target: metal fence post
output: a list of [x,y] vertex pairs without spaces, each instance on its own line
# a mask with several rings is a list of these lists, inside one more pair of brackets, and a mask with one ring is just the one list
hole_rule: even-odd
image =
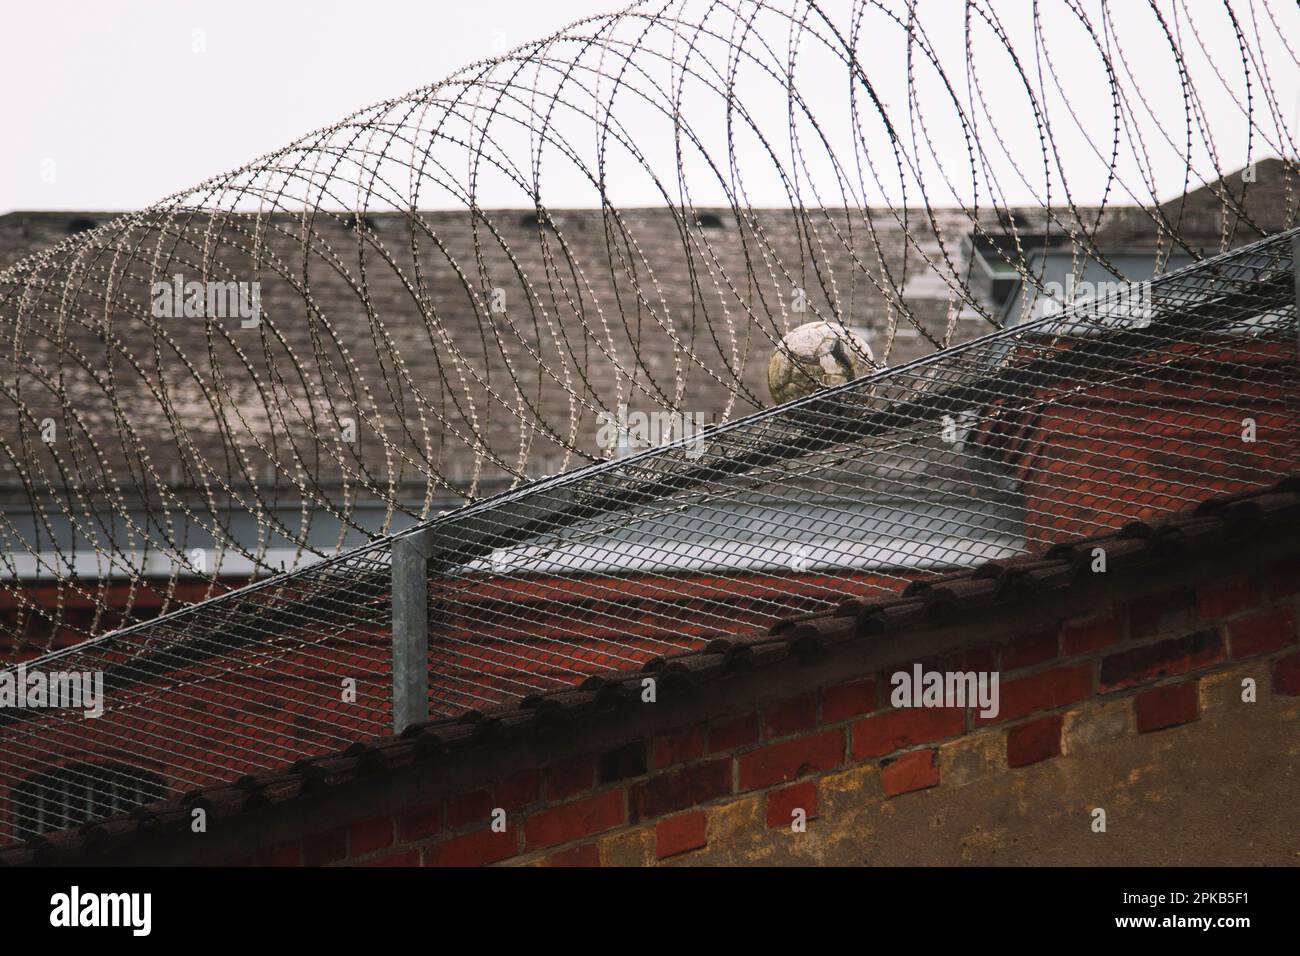
[[1300,233],[1292,238],[1293,270],[1296,297],[1297,317],[1297,326],[1300,331]]
[[429,552],[427,530],[397,538],[392,544],[391,563],[392,643],[392,711],[394,732],[400,733],[408,727],[428,720],[428,645],[429,623],[428,594],[428,562]]

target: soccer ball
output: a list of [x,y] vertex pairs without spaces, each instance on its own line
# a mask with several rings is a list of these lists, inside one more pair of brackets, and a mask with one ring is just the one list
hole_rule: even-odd
[[821,388],[843,384],[875,371],[877,367],[871,348],[863,336],[834,323],[817,321],[799,326],[784,337],[772,354],[768,369],[769,390],[774,401],[779,404],[807,395]]

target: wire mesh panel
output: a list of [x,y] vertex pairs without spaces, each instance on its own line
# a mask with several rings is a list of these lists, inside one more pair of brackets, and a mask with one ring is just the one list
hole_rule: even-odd
[[827,608],[849,597],[897,590],[916,577],[1011,556],[1187,507],[1214,495],[1270,486],[1300,465],[1295,280],[1290,235],[1146,284],[1127,286],[1108,297],[771,410],[656,452],[531,487],[513,498],[466,510],[434,525],[432,653],[431,709],[445,715],[578,682],[588,675],[636,665],[673,650],[703,646],[709,638],[769,624],[781,616]]
[[299,759],[336,751],[355,741],[383,735],[391,729],[389,547],[383,542],[300,572],[287,574],[0,672],[15,699],[0,714],[0,777],[11,787],[2,826],[4,837],[24,839],[148,802],[287,766]]
[[[952,9],[900,0],[842,3],[680,0],[642,3],[586,21],[356,114],[141,211],[112,219],[76,217],[49,247],[51,217],[17,220],[37,250],[0,273],[0,658],[16,663],[330,555],[496,493],[658,443],[662,417],[709,427],[881,366],[895,367],[1031,317],[1035,296],[1155,276],[1295,225],[1300,194],[1288,81],[1297,71],[1295,5],[1254,3],[1246,31],[1231,7],[1053,2],[1001,9],[973,0]],[[771,379],[772,358],[822,346],[830,334],[836,345],[811,371],[799,360]]]
[[[1291,230],[1300,211],[1294,128],[1283,105],[1300,13],[1288,4],[1254,3],[1248,32],[1232,9],[1035,3],[1013,18],[978,0],[956,7],[894,2],[670,0],[592,19],[364,111],[146,209],[71,234],[0,272],[0,694],[0,839],[21,839],[333,750],[402,725],[391,586],[395,534],[428,550],[428,712],[435,717],[517,700],[777,619],[1183,507],[1216,492],[1261,487],[1296,467],[1299,398]],[[1151,90],[1176,90],[1169,111]]]
[[[443,516],[413,530],[429,541],[429,711],[437,717],[520,699],[803,612],[827,608],[849,597],[894,591],[913,580],[1146,519],[1224,493],[1269,486],[1300,463],[1294,235],[1289,234],[902,367],[870,375],[645,453],[545,480]],[[22,839],[123,807],[127,792],[160,796],[231,781],[387,733],[392,725],[390,539],[41,658],[0,675],[24,692],[71,677],[99,675],[103,686],[62,706],[0,711],[0,759],[11,788],[5,835]]]

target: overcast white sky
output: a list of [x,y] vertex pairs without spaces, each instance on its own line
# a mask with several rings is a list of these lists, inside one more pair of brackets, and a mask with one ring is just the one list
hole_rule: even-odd
[[[43,0],[5,4],[0,16],[6,51],[0,59],[0,108],[6,146],[0,153],[0,213],[20,209],[123,209],[139,207],[250,160],[360,108],[435,81],[466,64],[558,30],[574,20],[623,8],[623,0],[240,0]],[[47,160],[54,160],[54,182],[46,181]]]
[[[0,151],[0,213],[18,209],[128,209],[142,206],[245,163],[360,108],[442,79],[463,65],[551,33],[577,19],[622,8],[624,0],[367,0],[363,3],[305,0],[45,0],[6,6],[0,17],[6,42],[0,65],[0,116],[6,147]],[[1083,40],[1064,3],[1048,3],[1041,11],[1057,44],[1054,54],[1071,91],[1081,130],[1101,129],[1103,144],[1070,137],[1067,112],[1055,107],[1056,131],[1080,201],[1094,201],[1111,166],[1094,147],[1109,148],[1109,95],[1096,62],[1069,62]],[[1182,96],[1156,36],[1148,48],[1141,40],[1140,26],[1127,35],[1134,72],[1152,71],[1137,83],[1154,114],[1169,124],[1165,144],[1149,125],[1152,164],[1165,196],[1181,188]],[[980,76],[995,108],[1009,107],[997,120],[1016,162],[1042,155],[1030,115],[1014,116],[1015,80],[993,68]],[[906,105],[904,46],[881,29],[868,35],[870,56],[865,65],[891,111]],[[1217,58],[1213,67],[1200,63],[1201,76],[1240,73],[1240,58],[1218,3],[1193,3],[1200,38]],[[1209,93],[1206,103],[1224,171],[1240,166],[1245,142],[1240,113],[1227,98]],[[931,0],[919,4],[937,47],[955,63],[964,53],[958,0]],[[1278,41],[1270,40],[1269,58],[1280,105],[1294,131],[1300,104],[1300,72]],[[844,69],[825,73],[834,82],[818,83],[819,71],[837,69],[807,54],[800,63],[802,87],[825,97],[823,113],[844,112]],[[966,159],[958,122],[930,123],[940,162]],[[1296,4],[1273,0],[1272,10],[1295,50],[1300,28]],[[996,0],[1013,33],[1033,22],[1027,0]],[[551,205],[592,205],[593,196],[562,185],[545,199]],[[785,121],[785,97],[750,97],[771,110],[777,130]],[[1116,20],[1151,15],[1145,3],[1112,4]],[[671,137],[658,136],[636,120],[644,142],[666,146],[671,165]],[[622,199],[642,204],[661,200],[631,184]],[[485,196],[482,205],[521,204],[520,195]],[[942,103],[945,92],[925,76],[928,101]],[[1017,37],[1017,50],[1032,60],[1032,38]],[[850,0],[825,0],[828,9],[848,11]],[[758,204],[780,200],[778,191],[749,198]],[[1014,184],[1021,171],[1009,165],[1000,175]],[[1256,138],[1252,156],[1270,154]],[[1006,59],[995,51],[987,60],[995,67]],[[702,126],[721,129],[705,114]]]

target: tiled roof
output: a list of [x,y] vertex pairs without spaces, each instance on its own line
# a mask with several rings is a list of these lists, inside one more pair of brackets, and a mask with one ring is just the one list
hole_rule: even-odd
[[[1191,240],[1189,244],[1197,254],[1212,255],[1219,251],[1222,241],[1231,246],[1256,240],[1260,235],[1283,231],[1295,225],[1300,204],[1300,181],[1295,164],[1276,158],[1268,158],[1161,204],[1156,212],[1169,226]],[[1151,213],[1137,207],[1122,207],[1109,217],[1097,232],[1096,242],[1102,248],[1152,249],[1158,241]],[[1225,212],[1224,198],[1238,211]]]
[[531,696],[511,704],[426,723],[370,744],[359,743],[325,757],[301,760],[284,769],[142,807],[130,813],[37,838],[29,843],[0,850],[0,865],[37,864],[59,853],[114,846],[140,835],[188,827],[192,808],[202,806],[211,818],[223,818],[291,800],[363,776],[501,743],[561,725],[572,726],[639,698],[645,676],[654,675],[661,683],[706,684],[743,671],[815,656],[828,647],[1013,612],[1035,601],[1066,593],[1087,574],[1094,548],[1105,548],[1109,575],[1130,576],[1159,570],[1185,559],[1211,559],[1229,548],[1253,545],[1266,534],[1283,540],[1300,530],[1300,474],[1293,474],[1270,489],[1211,499],[1158,523],[1130,522],[1117,530],[1048,547],[1040,552],[916,581],[884,601],[849,598],[831,611],[785,619],[767,630],[715,638],[694,650],[653,658],[642,669],[612,677],[592,676],[577,687]]
[[[828,307],[817,283],[800,276],[814,265],[793,210],[751,209],[772,249],[773,263],[753,271],[753,239],[728,209],[698,210],[718,215],[722,227],[707,229],[708,260],[719,276],[701,276],[702,256],[687,251],[679,211],[669,208],[622,210],[620,223],[636,246],[635,272],[653,276],[653,303],[627,303],[628,282],[601,210],[551,210],[567,254],[582,267],[582,316],[603,314],[613,331],[611,355],[602,355],[575,324],[573,304],[546,299],[554,266],[553,236],[537,227],[535,210],[489,210],[498,246],[485,248],[480,224],[465,210],[418,212],[431,240],[413,254],[411,217],[407,212],[367,212],[376,247],[394,256],[391,268],[376,264],[374,249],[361,254],[349,213],[322,211],[310,218],[310,229],[337,269],[314,268],[300,276],[302,217],[283,212],[263,218],[258,258],[245,249],[251,218],[233,214],[224,222],[223,267],[232,275],[261,277],[263,310],[283,340],[269,356],[276,364],[302,359],[324,393],[338,396],[337,365],[351,376],[345,389],[382,388],[394,348],[427,380],[430,392],[459,387],[436,336],[456,343],[475,389],[512,390],[513,374],[499,350],[488,348],[465,278],[480,254],[494,276],[526,275],[557,328],[529,345],[556,370],[576,361],[575,388],[607,400],[613,394],[613,357],[634,375],[622,398],[633,408],[656,405],[640,387],[672,394],[682,373],[680,407],[688,412],[729,408],[732,419],[768,405],[767,365],[782,316],[778,304],[795,281],[806,281],[811,310]],[[154,371],[155,328],[127,313],[103,318],[104,303],[67,303],[67,343],[86,357],[88,369],[122,367],[115,385],[123,405],[152,410],[131,421],[139,441],[155,460],[174,463],[174,427],[211,463],[222,461],[229,436],[196,385],[220,367],[243,368],[222,341],[210,341],[202,322],[166,322],[166,364]],[[848,230],[853,248],[823,247],[814,264],[836,280],[846,322],[867,329],[876,355],[895,367],[934,351],[934,346],[902,320],[889,355],[880,354],[896,304],[872,285],[864,261],[876,262],[892,276],[917,275],[902,288],[902,302],[927,332],[940,337],[949,323],[951,289],[930,275],[893,212],[875,208],[870,238]],[[1257,180],[1245,188],[1236,172],[1159,208],[1195,248],[1210,253],[1259,239],[1260,231],[1283,230],[1296,219],[1293,170],[1279,159],[1258,163]],[[68,236],[78,222],[108,223],[115,216],[105,213],[14,212],[0,217],[0,270],[17,263],[52,280],[78,273],[89,290],[101,282],[111,246],[26,259]],[[408,434],[398,410],[381,403],[364,413],[382,426],[384,438],[367,425],[345,470],[375,485],[423,486],[424,445]],[[1098,213],[1097,247],[1155,248],[1158,232],[1148,209],[1112,205],[1103,211],[1079,208],[1082,219]],[[239,427],[275,448],[277,421],[253,381],[225,378],[226,401],[240,413]],[[471,450],[450,430],[459,420],[449,411],[451,423],[432,421],[428,446],[438,450],[436,468],[459,487],[473,475]],[[95,376],[71,364],[61,378],[75,401],[81,395],[87,428],[111,435],[116,423]],[[563,386],[530,373],[522,387],[540,420],[562,424],[572,412]],[[969,255],[963,241],[973,230],[969,212],[959,209],[933,210],[936,233],[959,261]],[[478,424],[488,447],[510,461],[518,445],[518,416],[496,411]],[[42,368],[64,360],[31,329],[17,328],[10,343],[23,362]],[[287,375],[276,398],[296,428],[313,407],[313,394]],[[561,470],[564,449],[541,433],[528,475]],[[204,232],[203,216],[189,218],[167,271],[179,270]],[[177,423],[156,411],[147,388],[154,373],[165,380],[180,417]],[[742,294],[752,318],[713,286],[720,276],[748,277],[753,286]],[[952,345],[991,330],[969,307],[959,314]],[[1225,233],[1219,190],[1226,190],[1248,210],[1249,223],[1232,219]],[[1011,210],[1028,233],[1045,226],[1042,208]],[[581,453],[598,457],[593,419],[575,435]],[[125,284],[117,291],[117,302],[147,302],[148,287]],[[327,453],[316,481],[343,480]],[[938,254],[937,239],[911,235],[926,255]],[[716,337],[734,322],[736,352]],[[150,375],[129,373],[127,355],[143,361]],[[195,374],[181,370],[171,350],[188,355]],[[700,362],[677,368],[688,345]],[[552,347],[563,339],[578,353],[566,357]],[[495,473],[481,491],[490,491],[507,478]],[[353,283],[364,275],[365,309]],[[0,461],[0,480],[11,479],[12,466]],[[831,221],[846,217],[844,210],[824,210]],[[227,478],[242,487],[248,476],[234,472]],[[158,229],[136,229],[143,244]],[[418,303],[407,282],[422,282]],[[522,352],[510,360],[533,368]],[[673,336],[656,322],[671,321]],[[310,310],[302,291],[310,284]]]
[[[539,229],[532,210],[490,210],[498,244],[485,248],[481,224],[465,210],[418,212],[431,237],[413,254],[412,223],[406,212],[369,212],[375,244],[393,257],[393,266],[374,263],[375,249],[361,251],[343,213],[319,212],[309,225],[338,268],[315,266],[300,276],[302,218],[284,212],[266,218],[262,263],[246,249],[254,218],[230,216],[222,264],[231,276],[258,276],[263,313],[278,334],[270,365],[301,361],[324,395],[361,402],[360,382],[386,398],[362,412],[384,422],[385,441],[367,425],[356,444],[357,470],[376,481],[423,486],[424,476],[385,445],[393,441],[416,463],[428,452],[383,390],[397,351],[432,397],[448,401],[465,379],[485,402],[477,424],[488,447],[509,461],[518,447],[518,415],[504,414],[485,398],[488,386],[508,399],[517,383],[539,419],[559,429],[573,411],[561,382],[537,374],[538,357],[561,375],[572,366],[572,386],[613,406],[615,359],[635,381],[623,384],[623,399],[633,411],[659,405],[640,390],[680,396],[683,411],[712,413],[730,406],[733,419],[769,404],[766,372],[774,337],[785,333],[780,307],[794,282],[809,282],[810,311],[827,307],[823,293],[800,274],[812,268],[797,217],[792,210],[753,210],[775,258],[743,294],[754,318],[714,287],[719,278],[702,275],[699,251],[688,253],[677,210],[655,208],[623,210],[620,221],[635,244],[636,259],[625,267],[600,210],[552,210],[567,255],[582,269],[579,299],[569,303],[555,286],[555,236]],[[100,325],[93,300],[82,317],[75,302],[68,308],[68,343],[85,354],[90,368],[118,367],[132,354],[166,381],[186,436],[210,463],[224,461],[221,423],[196,388],[219,368],[244,368],[223,341],[209,342],[203,322],[166,322],[168,363],[154,371],[155,330],[135,315],[119,314]],[[520,342],[490,343],[466,281],[479,255],[497,282],[524,275],[546,317],[545,329],[520,318]],[[868,330],[879,355],[892,304],[863,277],[859,258],[875,261],[874,246],[858,237],[854,249],[824,249],[818,266],[840,279],[845,321]],[[0,266],[59,238],[74,213],[15,213],[0,217]],[[725,209],[724,225],[704,232],[712,267],[733,278],[749,276],[754,237]],[[429,421],[437,468],[457,485],[471,479],[473,454],[451,428],[468,428],[449,407],[449,422]],[[277,423],[251,377],[224,381],[243,428],[275,447]],[[919,258],[891,213],[875,209],[877,241],[890,269],[901,275],[918,271]],[[96,287],[109,252],[99,248],[73,260],[68,252],[19,266],[56,279],[80,272],[88,289]],[[948,322],[950,289],[941,284],[903,290],[909,309],[931,334],[941,336]],[[111,432],[111,410],[91,372],[73,368],[66,385],[94,427]],[[174,424],[154,411],[133,420],[142,443],[167,462]],[[318,398],[287,373],[276,398],[296,428]],[[19,327],[11,344],[41,368],[63,360],[42,337]],[[934,347],[902,321],[889,362],[895,366],[930,353]],[[122,403],[152,410],[147,376],[124,373],[117,386]],[[540,434],[530,476],[562,470],[562,448]],[[954,250],[972,227],[965,211],[943,210],[936,219]],[[965,341],[991,329],[974,314],[957,324],[954,342]],[[596,457],[594,412],[575,435],[582,452]],[[631,281],[626,268],[643,277],[653,301],[627,302]],[[118,302],[147,303],[148,288],[142,284],[118,291]],[[167,271],[196,272],[180,267],[186,256],[200,258],[183,242]],[[186,223],[186,242],[199,240],[204,228],[198,218]],[[456,343],[463,369],[451,368],[447,343]],[[518,279],[504,290],[512,302],[524,301]],[[196,372],[187,373],[170,350],[189,356]],[[351,277],[365,276],[365,306]],[[145,246],[160,227],[137,229]],[[340,480],[339,474],[320,472],[316,481]],[[10,465],[0,461],[0,479],[9,478]],[[697,352],[697,361],[683,361],[687,348]],[[418,298],[407,283],[422,283]],[[310,310],[302,291],[310,283]]]

